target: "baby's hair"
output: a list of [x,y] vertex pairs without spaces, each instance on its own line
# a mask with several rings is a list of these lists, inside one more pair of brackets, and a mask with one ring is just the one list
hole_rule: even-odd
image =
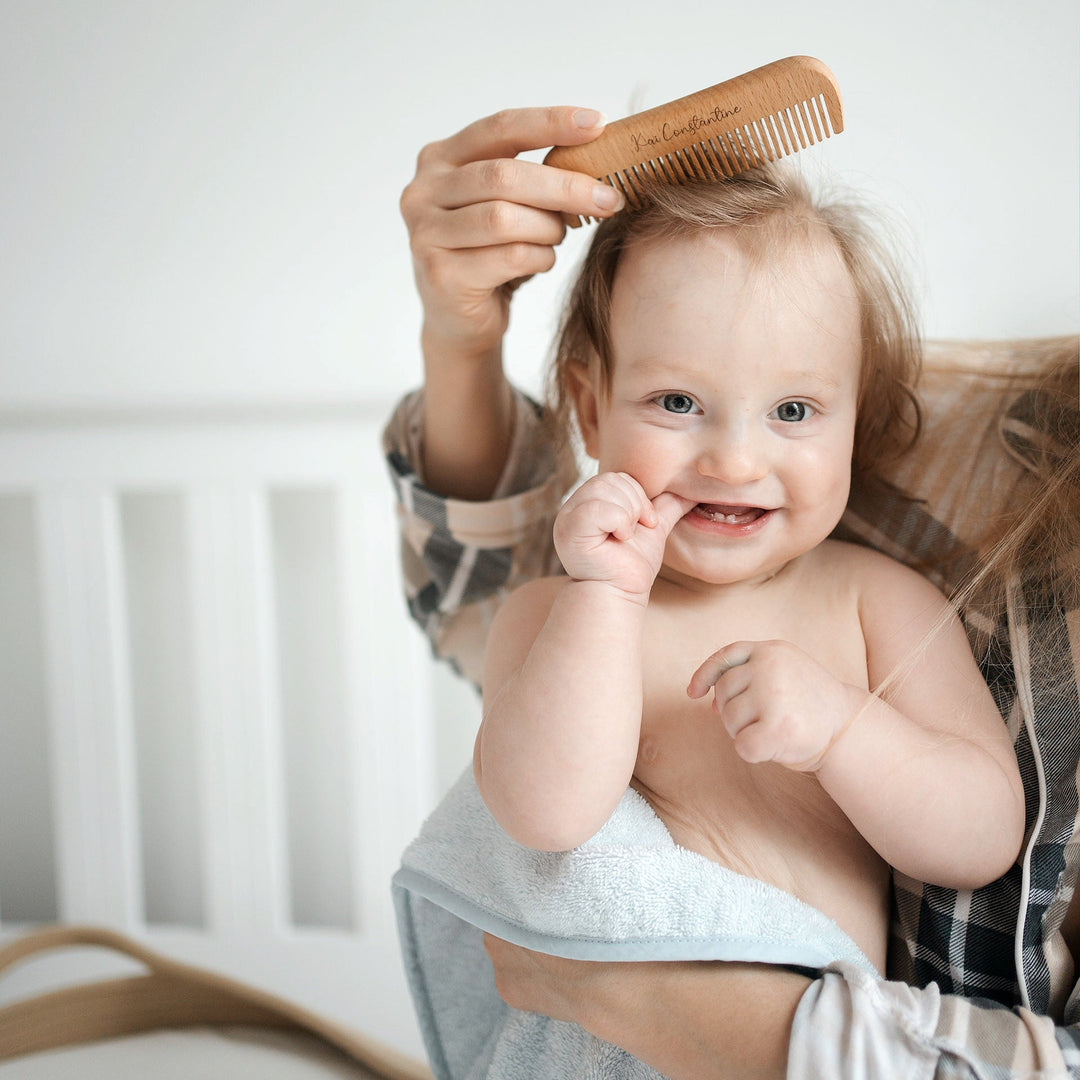
[[596,364],[601,386],[609,388],[613,362],[610,321],[613,284],[622,254],[633,245],[649,241],[684,238],[715,229],[732,229],[740,245],[759,263],[789,253],[793,246],[831,242],[840,254],[850,274],[860,304],[862,360],[853,463],[855,473],[868,472],[901,453],[912,443],[919,429],[919,412],[914,390],[920,366],[921,342],[914,305],[903,275],[888,246],[878,236],[871,214],[850,196],[814,197],[807,182],[789,165],[770,165],[718,182],[654,187],[644,208],[618,214],[599,225],[572,290],[556,344],[549,391],[556,430],[564,439],[572,429],[572,368]]

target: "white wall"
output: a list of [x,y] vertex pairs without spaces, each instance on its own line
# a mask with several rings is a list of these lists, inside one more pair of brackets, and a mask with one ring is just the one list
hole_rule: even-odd
[[[596,105],[612,116],[665,101],[784,55],[810,52],[833,67],[845,96],[847,131],[824,146],[820,160],[878,193],[908,220],[922,259],[930,334],[990,336],[1066,332],[1077,328],[1077,11],[1073,0],[913,0],[901,5],[852,0],[778,0],[766,5],[572,2],[305,0],[1,0],[0,28],[0,406],[9,411],[44,405],[273,400],[388,399],[418,377],[416,305],[397,200],[420,145],[501,106],[563,102]],[[511,333],[511,370],[529,383],[550,331],[559,271],[523,292]]]

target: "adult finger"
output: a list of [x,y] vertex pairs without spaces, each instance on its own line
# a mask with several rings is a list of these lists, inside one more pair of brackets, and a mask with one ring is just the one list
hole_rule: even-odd
[[508,158],[495,158],[465,164],[444,176],[438,195],[442,206],[452,209],[477,203],[499,202],[587,215],[609,215],[623,206],[625,199],[616,189],[585,174],[528,161]]
[[433,288],[452,294],[475,291],[490,292],[509,282],[514,282],[551,269],[555,262],[555,252],[551,246],[527,243],[515,243],[488,247],[480,247],[461,250],[443,249],[430,253],[423,263],[423,277]]
[[422,251],[432,247],[453,249],[489,246],[505,243],[523,242],[543,244],[553,248],[561,242],[565,233],[565,224],[559,212],[536,209],[524,204],[503,200],[492,200],[472,204],[450,210],[434,209],[427,222],[414,229],[413,248]]
[[430,156],[436,156],[452,166],[459,166],[469,162],[501,158],[512,158],[523,152],[558,145],[579,145],[590,141],[601,133],[606,121],[602,114],[591,108],[561,107],[507,109],[473,122],[457,133],[424,149]]

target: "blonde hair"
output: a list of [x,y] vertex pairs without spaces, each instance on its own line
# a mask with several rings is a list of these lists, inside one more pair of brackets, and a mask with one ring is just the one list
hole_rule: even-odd
[[998,424],[1010,452],[1025,465],[1029,479],[1026,493],[1006,514],[986,520],[984,531],[973,543],[979,556],[976,568],[954,597],[960,606],[975,604],[987,615],[1002,617],[1007,583],[1024,577],[1037,583],[1044,604],[1069,610],[1080,610],[1080,339],[1072,336],[1013,343],[1015,366],[1010,372],[983,374],[1000,385],[1002,405]]
[[[918,561],[917,568],[940,579],[955,611],[963,617],[977,658],[984,659],[1001,644],[993,641],[1022,606],[1024,619],[1050,627],[1055,613],[1080,612],[1080,337],[1065,337],[994,343],[995,361],[976,369],[980,383],[998,402],[995,414],[986,416],[987,429],[999,434],[1008,453],[1023,466],[1023,482],[996,511],[980,514],[982,527],[961,542],[944,543],[930,559]],[[1064,692],[1071,698],[1080,687],[1080,647],[1061,641],[1048,642],[1045,627],[1038,642],[1041,690],[1048,696]],[[928,632],[920,650],[900,663],[874,690],[882,696],[916,669],[919,657],[950,619],[948,612]],[[975,490],[985,490],[985,479],[977,482],[978,461],[961,459],[957,461],[958,490],[965,489],[965,469]],[[942,374],[971,379],[972,367],[937,366]],[[976,509],[969,505],[964,512],[969,515]]]
[[850,274],[860,304],[862,361],[853,462],[855,473],[864,472],[903,452],[916,438],[920,421],[914,390],[920,366],[921,345],[914,305],[897,263],[872,226],[870,215],[849,196],[815,200],[807,184],[793,169],[774,165],[744,173],[723,182],[654,187],[644,209],[618,214],[599,225],[572,290],[557,341],[548,383],[556,434],[567,439],[572,429],[573,368],[596,364],[601,386],[609,387],[613,363],[610,326],[612,291],[621,256],[633,245],[649,241],[682,238],[711,229],[731,229],[756,261],[763,262],[789,252],[792,243],[825,240],[834,244]]

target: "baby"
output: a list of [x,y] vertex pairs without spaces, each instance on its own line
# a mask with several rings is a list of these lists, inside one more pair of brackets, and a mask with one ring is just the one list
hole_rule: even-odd
[[917,339],[895,277],[850,207],[816,204],[796,177],[769,168],[723,183],[658,190],[649,210],[618,215],[599,227],[576,286],[556,357],[557,415],[573,412],[584,448],[600,470],[568,499],[555,524],[555,544],[567,576],[533,581],[507,598],[491,629],[483,681],[484,713],[473,756],[477,785],[496,820],[519,843],[545,850],[573,849],[603,826],[630,783],[649,801],[678,844],[790,892],[831,916],[884,971],[890,866],[916,879],[956,888],[974,888],[1003,874],[1017,856],[1023,832],[1023,794],[1009,735],[945,598],[919,574],[874,551],[829,538],[846,506],[853,469],[868,472],[883,454],[898,452],[917,426],[910,390],[917,364]]

